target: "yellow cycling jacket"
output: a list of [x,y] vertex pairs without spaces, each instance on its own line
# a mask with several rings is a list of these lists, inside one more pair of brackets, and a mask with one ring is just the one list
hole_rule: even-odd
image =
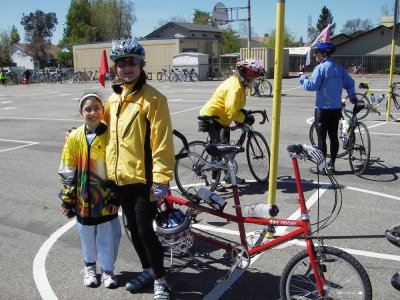
[[240,123],[244,123],[245,115],[239,110],[244,108],[246,104],[245,88],[241,82],[239,76],[232,76],[224,81],[216,90],[213,95],[205,105],[200,111],[200,115],[213,116],[217,116],[220,118],[217,121],[222,125],[226,127],[230,125],[233,120]]
[[113,85],[114,92],[109,99],[105,107],[104,122],[109,125],[110,137],[106,150],[107,177],[119,186],[138,183],[150,183],[154,182],[166,184],[173,178],[175,160],[171,121],[166,97],[154,88],[141,80],[135,85]]

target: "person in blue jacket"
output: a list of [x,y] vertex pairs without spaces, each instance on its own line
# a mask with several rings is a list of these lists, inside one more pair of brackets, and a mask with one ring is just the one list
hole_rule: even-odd
[[[315,112],[314,111],[315,126],[318,138],[318,149],[321,150],[326,158],[327,150],[327,146],[326,139],[328,134],[330,141],[330,150],[331,158],[327,165],[327,170],[331,173],[335,172],[335,162],[339,147],[338,132],[339,122],[342,116],[341,112],[342,106],[342,91],[345,89],[351,102],[357,101],[355,90],[355,82],[341,65],[333,61],[331,57],[337,47],[329,42],[324,43],[318,42],[312,49],[315,58],[318,64],[314,69],[311,78],[302,74],[300,78],[300,83],[305,91],[316,91]],[[318,168],[311,168],[311,173],[318,173]]]

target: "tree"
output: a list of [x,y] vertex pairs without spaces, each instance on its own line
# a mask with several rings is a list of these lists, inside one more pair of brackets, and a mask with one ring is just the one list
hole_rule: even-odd
[[20,24],[24,27],[25,31],[25,39],[30,43],[28,47],[28,51],[32,54],[34,60],[39,61],[40,66],[44,67],[47,56],[45,49],[47,44],[51,42],[51,38],[55,30],[55,26],[59,23],[58,22],[55,12],[51,12],[46,14],[40,10],[36,10],[35,13],[31,13],[28,15],[23,14]]
[[319,16],[319,18],[316,26],[318,30],[318,35],[328,24],[332,24],[331,28],[330,29],[330,36],[333,36],[334,34],[334,30],[336,25],[333,22],[333,17],[329,9],[325,6],[324,6],[321,11],[321,13]]
[[[244,38],[248,38],[248,24],[250,24],[246,21],[240,21],[238,25],[238,32],[240,36],[240,37]],[[252,39],[258,37],[258,35],[251,27],[251,37]]]
[[10,36],[9,36],[8,32],[4,31],[1,31],[0,34],[0,65],[1,67],[7,65],[9,65],[10,62],[9,57],[9,52],[11,44]]
[[98,42],[127,37],[131,37],[132,25],[136,22],[136,17],[134,13],[134,6],[132,0],[72,0],[66,18],[66,26],[64,32],[62,44],[73,43]]
[[368,31],[373,28],[372,22],[368,19],[362,20],[360,18],[356,18],[356,19],[347,20],[343,26],[342,33],[349,35],[356,32],[361,31]]
[[13,25],[10,32],[10,40],[12,45],[15,44],[19,43],[20,39],[20,36],[16,27],[14,26],[16,25]]
[[[285,26],[284,31],[284,35],[283,46],[286,47],[294,47],[299,45],[297,44],[299,43],[295,42],[295,38],[293,34]],[[275,48],[276,34],[276,30],[274,29],[272,30],[271,30],[269,34],[268,33],[269,38],[265,40],[263,47],[264,46],[268,48]]]
[[155,30],[169,23],[170,22],[187,23],[191,23],[190,20],[185,19],[185,17],[179,15],[164,19],[159,19],[158,22],[158,26],[155,26],[154,29]]
[[240,50],[240,38],[237,32],[234,30],[229,26],[227,26],[222,32],[222,53],[226,53],[239,52]]
[[205,25],[209,23],[210,15],[209,17],[209,12],[198,10],[200,9],[195,9],[195,10],[193,18],[193,23],[196,24],[203,24]]

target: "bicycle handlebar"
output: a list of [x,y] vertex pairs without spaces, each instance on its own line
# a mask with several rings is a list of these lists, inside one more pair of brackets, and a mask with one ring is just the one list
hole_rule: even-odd
[[189,150],[188,142],[185,136],[181,133],[175,129],[173,129],[172,133],[180,139],[181,139],[182,143],[184,144],[184,148],[187,150]]
[[262,121],[258,123],[261,125],[265,123],[265,121],[268,121],[269,123],[269,120],[267,116],[266,110],[265,109],[263,110],[250,110],[246,112],[249,114],[261,114],[263,119],[262,120]]

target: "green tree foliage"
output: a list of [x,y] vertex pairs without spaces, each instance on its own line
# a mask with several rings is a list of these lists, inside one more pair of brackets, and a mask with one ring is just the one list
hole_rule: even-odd
[[209,17],[209,12],[198,10],[200,9],[195,9],[195,10],[193,18],[193,23],[196,24],[208,24],[210,16]]
[[[298,46],[298,42],[295,41],[295,38],[292,32],[291,33],[285,25],[284,31],[283,46],[286,47],[294,47]],[[271,30],[269,34],[268,33],[269,38],[265,40],[264,45],[262,46],[269,48],[275,48],[276,34],[276,30],[274,29],[272,30]]]
[[20,42],[20,36],[18,31],[16,27],[14,26],[16,25],[13,25],[10,32],[10,37],[11,45],[16,44]]
[[369,19],[361,20],[360,18],[356,18],[356,19],[347,20],[343,26],[342,33],[349,35],[356,32],[361,31],[368,31],[373,28],[373,24],[372,23]]
[[222,32],[222,39],[223,37],[222,44],[222,53],[226,53],[239,52],[240,50],[240,37],[238,33],[229,26],[227,26]]
[[107,41],[114,39],[118,39],[122,37],[130,37],[132,26],[136,20],[134,12],[134,6],[132,0],[72,0],[66,18],[66,26],[64,29],[63,39],[62,44],[73,43],[98,42]]
[[54,12],[47,13],[47,14],[40,10],[36,10],[35,13],[31,13],[27,15],[24,14],[20,23],[24,28],[25,32],[25,38],[29,43],[28,51],[32,54],[34,60],[39,61],[40,67],[44,66],[47,58],[45,48],[46,44],[50,43],[56,26],[58,22],[56,15]]
[[1,31],[0,34],[0,67],[2,67],[8,65],[9,65],[10,61],[9,60],[9,52],[11,44],[10,36],[9,36],[8,32],[4,31]]
[[331,28],[330,29],[330,35],[333,36],[334,34],[334,30],[336,26],[333,22],[333,17],[329,9],[325,6],[324,6],[321,11],[321,13],[317,22],[317,24],[316,26],[318,30],[318,35],[328,24],[332,24]]

